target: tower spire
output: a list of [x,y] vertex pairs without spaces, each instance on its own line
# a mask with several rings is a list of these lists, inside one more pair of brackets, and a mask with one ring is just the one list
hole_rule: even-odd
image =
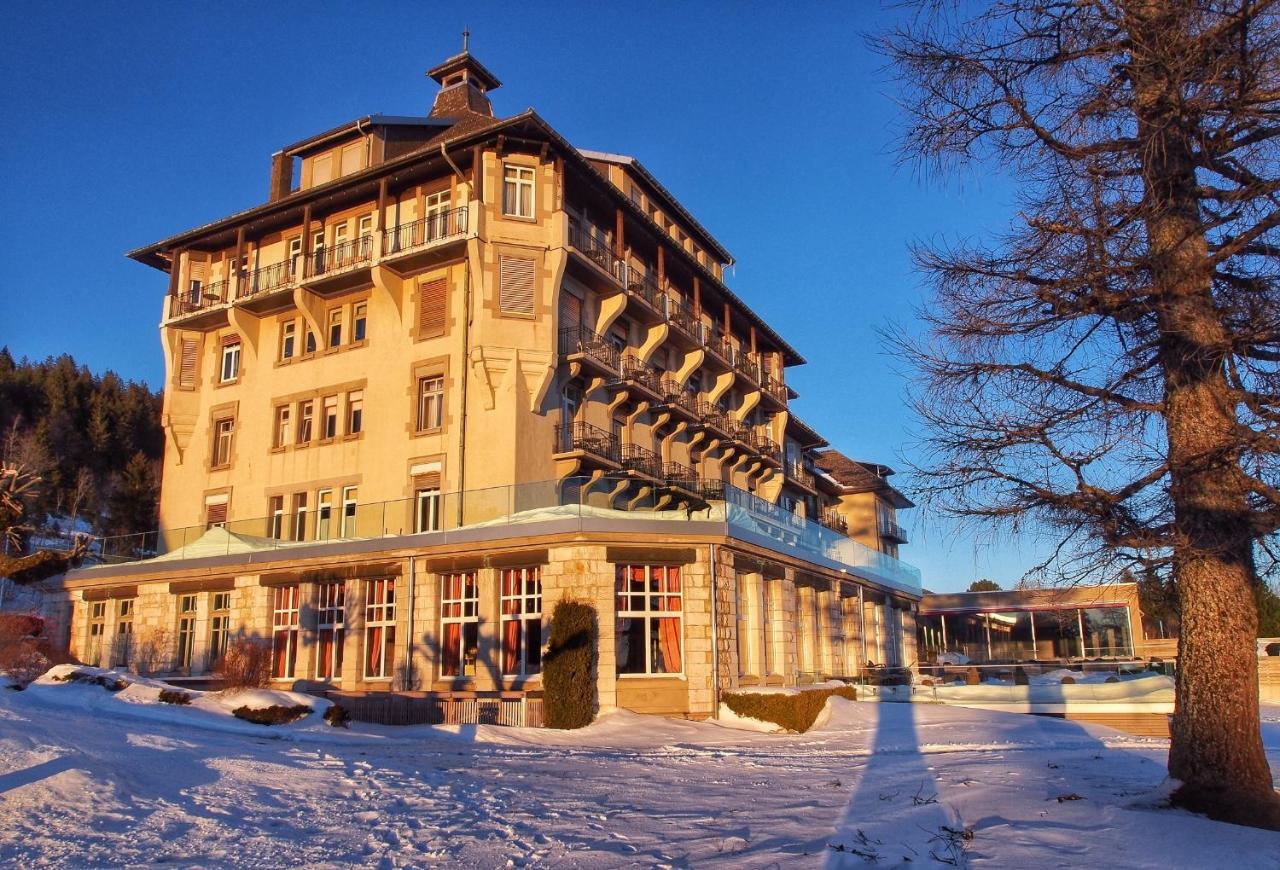
[[464,24],[464,30],[462,31],[463,41],[462,51],[466,54],[469,50],[469,38],[470,34],[469,29]]

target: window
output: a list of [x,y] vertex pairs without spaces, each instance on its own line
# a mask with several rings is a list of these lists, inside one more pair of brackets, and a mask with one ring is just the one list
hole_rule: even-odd
[[365,661],[364,676],[369,679],[390,678],[392,673],[395,639],[395,597],[394,578],[365,581]]
[[420,432],[441,428],[443,419],[444,380],[442,376],[438,375],[418,378],[416,429]]
[[326,439],[331,439],[336,437],[338,433],[338,396],[325,396],[322,402],[322,423],[321,438]]
[[239,340],[222,346],[222,350],[220,374],[220,382],[225,383],[234,381],[238,378],[240,361],[241,347]]
[[302,251],[303,241],[301,236],[292,238],[288,242],[288,270],[291,279],[300,275],[302,271]]
[[282,539],[284,530],[284,496],[278,495],[269,498],[268,524],[268,537],[277,540]]
[[499,264],[499,309],[502,314],[532,316],[535,312],[536,259],[532,258],[507,256],[501,253],[498,258]]
[[776,645],[774,639],[774,625],[772,609],[775,605],[779,581],[766,578],[762,580],[760,592],[761,610],[762,667],[765,675],[774,674],[780,671],[776,664]]
[[193,659],[196,620],[197,612],[197,595],[193,594],[179,596],[178,610],[177,657],[176,667],[180,670],[190,670]]
[[449,233],[448,220],[448,214],[450,210],[452,191],[446,190],[427,195],[425,199],[425,241],[431,241],[442,238]]
[[682,604],[680,566],[652,565],[619,565],[615,568],[618,596],[617,666],[619,674],[662,674],[682,672]]
[[441,514],[441,497],[438,474],[435,474],[433,482],[416,481],[414,494],[415,502],[415,520],[414,529],[416,533],[440,530]]
[[533,219],[534,215],[534,168],[507,164],[504,167],[503,202],[503,211],[504,215]]
[[342,316],[343,312],[339,307],[330,311],[328,315],[328,348],[335,348],[341,346],[342,336]]
[[178,386],[183,389],[194,389],[196,385],[198,361],[198,345],[196,340],[183,338],[180,343],[178,367]]
[[212,670],[218,661],[226,651],[230,637],[230,626],[231,592],[217,592],[212,594],[212,601],[210,611],[210,638],[208,656],[208,669]]
[[359,434],[362,430],[363,391],[353,391],[347,394],[347,435]]
[[133,646],[133,638],[135,599],[120,599],[117,604],[117,622],[115,635],[113,641],[111,663],[112,667],[124,667],[128,665],[130,660]]
[[345,176],[351,174],[363,168],[364,156],[364,142],[359,142],[343,147],[341,154],[341,166],[340,175]]
[[501,638],[502,674],[509,676],[526,676],[540,673],[542,640],[541,619],[542,597],[540,567],[504,569],[501,573]]
[[200,279],[190,279],[189,284],[187,299],[191,305],[198,306],[201,300],[202,282]]
[[356,486],[343,487],[342,498],[341,538],[355,537],[357,533],[357,512],[358,490]]
[[272,640],[272,678],[277,679],[290,679],[294,678],[299,631],[299,585],[273,587]]
[[234,424],[234,418],[221,418],[214,421],[214,429],[211,466],[217,468],[228,466],[231,461],[231,453]]
[[314,400],[307,400],[299,403],[297,444],[308,444],[312,440],[313,432],[314,408]]
[[308,496],[307,492],[294,493],[292,506],[293,520],[292,540],[301,541],[306,540],[308,505]]
[[94,666],[101,664],[103,638],[105,634],[106,616],[106,602],[91,602],[89,608],[87,663]]
[[345,584],[341,582],[321,583],[318,588],[317,621],[317,658],[316,679],[333,679],[341,677],[342,672],[345,620]]
[[315,533],[316,540],[327,540],[330,534],[332,514],[332,489],[322,489],[317,494],[317,515]]
[[333,176],[333,159],[331,154],[325,154],[325,155],[314,158],[312,162],[311,173],[311,182],[313,186],[323,184],[329,182]]
[[314,332],[308,328],[305,333],[304,348],[304,353],[309,354],[313,354],[316,352],[317,346],[316,338]]
[[356,343],[363,342],[366,337],[367,311],[367,303],[361,302],[355,305],[353,309],[352,341]]
[[447,279],[442,278],[423,282],[418,287],[418,338],[442,336],[446,332],[447,322]]
[[447,677],[474,677],[476,673],[478,642],[478,585],[475,571],[441,574],[442,605],[441,610],[441,634],[442,640],[441,675]]
[[206,501],[205,507],[206,513],[206,529],[217,527],[224,527],[227,521],[228,515],[228,504],[224,495],[216,501]]
[[752,620],[753,603],[751,575],[739,571],[736,576],[737,639],[738,661],[738,674],[758,674],[757,667],[756,649],[753,640]]
[[289,405],[283,405],[276,408],[273,444],[274,448],[282,448],[290,443],[291,409]]
[[297,326],[296,321],[286,321],[281,325],[280,356],[281,361],[293,358],[295,351],[295,343]]
[[358,222],[357,241],[358,252],[361,257],[369,256],[372,252],[373,215],[367,215],[360,218]]

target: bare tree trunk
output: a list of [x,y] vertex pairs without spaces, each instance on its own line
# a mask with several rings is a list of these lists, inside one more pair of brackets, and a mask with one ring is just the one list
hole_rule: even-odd
[[1231,342],[1214,300],[1208,242],[1200,214],[1194,158],[1183,130],[1178,85],[1169,75],[1169,34],[1183,34],[1185,9],[1155,0],[1137,0],[1131,26],[1136,37],[1131,68],[1139,137],[1144,146],[1144,208],[1164,379],[1164,401],[1175,536],[1173,569],[1181,606],[1178,676],[1169,765],[1170,775],[1182,782],[1174,802],[1221,820],[1280,829],[1280,807],[1261,740],[1255,642],[1257,621],[1251,548],[1254,535],[1245,479],[1241,469],[1236,397],[1226,378],[1226,362]]

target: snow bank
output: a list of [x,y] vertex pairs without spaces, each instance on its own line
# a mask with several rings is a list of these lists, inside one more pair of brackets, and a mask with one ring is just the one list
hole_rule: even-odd
[[790,687],[772,686],[743,686],[727,691],[731,691],[736,694],[766,694],[797,695],[807,691],[842,688],[849,684],[838,680],[830,680],[824,682],[803,686]]
[[[976,685],[945,685],[917,688],[914,699],[960,705],[1010,705],[1016,708],[1034,708],[1034,712],[1063,712],[1069,707],[1105,712],[1172,712],[1175,688],[1174,679],[1163,675],[1151,674],[1109,682],[1097,679],[1091,674],[1072,684],[1060,682],[1064,672],[1054,672],[1031,679],[1030,685],[1012,685],[1004,683],[986,682]],[[1079,674],[1066,672],[1074,678]]]
[[[197,691],[126,671],[73,665],[60,665],[52,668],[26,688],[25,692],[51,705],[88,711],[115,713],[188,727],[192,726],[261,736],[280,737],[282,731],[332,730],[323,720],[324,713],[332,705],[330,701],[302,693],[270,689],[249,689],[212,692]],[[298,705],[310,707],[312,712],[290,724],[266,727],[241,720],[233,716],[233,710],[243,707],[262,709],[273,706],[293,707]],[[126,686],[118,692],[93,683],[67,680],[74,673],[111,681],[122,681]],[[183,705],[161,702],[160,693],[166,690],[180,692],[190,697],[190,704]]]

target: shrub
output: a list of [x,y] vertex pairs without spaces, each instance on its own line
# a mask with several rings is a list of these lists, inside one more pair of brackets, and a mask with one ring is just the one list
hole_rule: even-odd
[[289,724],[309,714],[313,709],[309,706],[300,704],[292,706],[274,705],[268,707],[255,709],[244,706],[232,710],[234,716],[243,720],[266,726]]
[[968,685],[977,685],[981,683],[981,677],[979,671],[976,667],[971,667],[966,671],[965,678],[965,683]]
[[857,700],[856,689],[850,685],[836,688],[807,689],[794,694],[731,692],[723,694],[721,700],[735,714],[777,724],[789,731],[800,733],[811,728],[830,697],[840,697],[849,700]]
[[159,694],[159,701],[163,703],[183,706],[191,704],[192,699],[192,695],[184,691],[173,689],[162,689]]
[[581,602],[561,601],[554,607],[547,653],[543,663],[543,677],[545,724],[549,728],[573,729],[587,726],[594,719],[596,704],[596,689],[595,668],[598,636],[595,608]]
[[221,678],[226,689],[261,688],[268,685],[272,674],[272,650],[268,642],[241,636],[231,641],[223,654],[214,665],[214,673]]
[[129,685],[127,681],[112,674],[95,674],[85,671],[74,671],[59,677],[53,677],[56,682],[73,682],[99,686],[113,692],[120,692]]
[[1022,666],[1017,666],[1014,671],[1014,681],[1015,685],[1029,685],[1029,678],[1025,670]]
[[1064,676],[1061,681],[1061,684],[1066,685],[1072,685],[1076,684],[1076,680],[1070,676]]
[[324,713],[324,719],[331,727],[348,727],[351,719],[349,711],[344,707],[335,703],[330,706]]

